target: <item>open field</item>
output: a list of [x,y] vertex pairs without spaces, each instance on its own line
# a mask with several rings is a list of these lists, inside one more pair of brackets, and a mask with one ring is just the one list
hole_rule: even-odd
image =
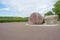
[[46,27],[34,26],[28,26],[24,25],[28,22],[14,22],[10,23],[0,23],[0,40],[60,40],[60,24],[59,26],[51,27]]
[[0,17],[0,23],[5,22],[27,22],[28,20],[28,18],[26,16],[25,18],[19,17]]

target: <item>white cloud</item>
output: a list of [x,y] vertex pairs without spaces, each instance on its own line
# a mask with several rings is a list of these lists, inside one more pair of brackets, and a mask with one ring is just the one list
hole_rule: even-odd
[[[40,12],[43,15],[45,11],[51,10],[51,8],[52,8],[54,3],[56,2],[56,0],[2,0],[2,3],[8,6],[9,8],[6,8],[4,10],[10,10],[10,11],[16,10],[18,15],[20,15],[20,16],[27,16],[27,15],[30,15],[31,12],[35,12],[36,11],[36,12]],[[10,8],[10,9],[9,9]]]
[[0,9],[0,10],[4,10],[9,11],[11,9],[9,8],[4,8]]

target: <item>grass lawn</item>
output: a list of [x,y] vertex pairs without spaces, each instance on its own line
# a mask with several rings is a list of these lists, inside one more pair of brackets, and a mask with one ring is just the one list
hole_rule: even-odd
[[4,22],[27,22],[28,20],[28,18],[26,16],[25,18],[19,17],[0,17],[0,21],[1,23]]

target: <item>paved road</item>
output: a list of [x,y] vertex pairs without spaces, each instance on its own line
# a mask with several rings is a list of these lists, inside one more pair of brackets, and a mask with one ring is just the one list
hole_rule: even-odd
[[25,26],[26,23],[25,22],[21,22],[19,23],[0,23],[0,40],[60,40],[60,26],[50,27],[45,27],[33,26]]

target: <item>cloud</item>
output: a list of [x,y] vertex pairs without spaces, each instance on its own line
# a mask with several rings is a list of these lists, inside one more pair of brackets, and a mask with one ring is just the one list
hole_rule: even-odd
[[11,8],[4,8],[0,9],[0,11],[6,10],[7,11],[11,10],[9,9]]
[[[23,16],[29,16],[32,12],[40,12],[41,14],[44,15],[44,13],[48,11],[51,10],[52,7],[53,7],[53,5],[57,0],[2,0],[2,2],[0,2],[8,7],[1,10],[7,10],[8,11],[9,10],[9,12],[11,12],[13,16],[22,16],[23,17]],[[15,12],[16,12],[16,13]],[[14,15],[15,14],[15,15]]]

